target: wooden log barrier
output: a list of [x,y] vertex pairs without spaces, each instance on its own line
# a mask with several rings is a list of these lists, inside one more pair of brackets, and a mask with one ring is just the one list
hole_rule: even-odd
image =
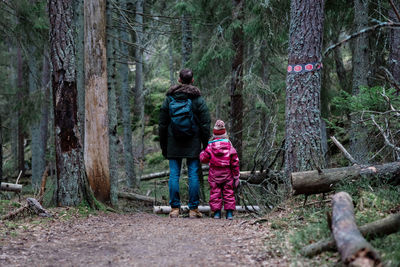
[[[158,214],[167,214],[171,211],[171,207],[169,206],[154,206],[153,209],[153,213]],[[244,211],[256,212],[260,210],[259,206],[236,206],[236,211],[239,212],[246,212]],[[211,212],[210,207],[208,206],[198,206],[199,211],[203,213],[206,213]],[[181,211],[186,212],[188,212],[189,211],[189,207],[187,206],[181,206]]]
[[[375,221],[364,225],[359,228],[362,235],[366,237],[367,240],[372,240],[377,237],[383,236],[400,231],[400,213],[396,213],[398,214],[393,214],[386,217],[380,220]],[[323,252],[326,251],[336,250],[336,244],[334,239],[331,237],[326,239],[325,239],[309,245],[305,247],[301,250],[302,255],[309,257],[311,257]]]
[[1,182],[1,190],[4,191],[10,191],[18,193],[20,193],[22,189],[22,185],[20,184],[7,183]]
[[389,179],[394,179],[398,182],[400,182],[400,162],[393,162],[380,165],[370,166],[363,166],[357,165],[349,167],[325,169],[320,172],[316,170],[311,171],[297,172],[291,174],[291,178],[293,193],[294,195],[303,194],[312,194],[325,193],[331,191],[338,182],[345,180],[349,181],[358,179],[364,175],[370,177],[377,176],[379,177],[384,176]]
[[352,200],[349,194],[345,192],[339,192],[332,197],[332,231],[336,244],[338,250],[341,256],[341,260],[345,265],[358,266],[377,266],[381,264],[380,258],[374,249],[364,238],[361,234],[355,222]]

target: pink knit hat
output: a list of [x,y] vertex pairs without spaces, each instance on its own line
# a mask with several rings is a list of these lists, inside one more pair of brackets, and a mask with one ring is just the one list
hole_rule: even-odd
[[217,120],[213,129],[213,134],[216,135],[222,135],[226,133],[225,125],[223,121],[221,120]]

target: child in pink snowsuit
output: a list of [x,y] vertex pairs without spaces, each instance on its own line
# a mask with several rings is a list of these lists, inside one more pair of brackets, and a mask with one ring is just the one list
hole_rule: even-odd
[[221,210],[223,205],[226,212],[226,219],[233,219],[233,210],[235,210],[235,203],[234,188],[238,186],[240,173],[239,164],[239,159],[236,151],[227,136],[225,126],[223,120],[217,120],[214,127],[212,140],[208,144],[205,150],[200,153],[200,161],[203,163],[209,163],[209,174],[208,181],[211,187],[209,204],[211,209],[214,213],[214,218],[221,219]]

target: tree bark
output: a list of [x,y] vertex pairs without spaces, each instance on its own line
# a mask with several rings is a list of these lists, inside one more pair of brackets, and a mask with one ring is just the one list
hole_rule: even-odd
[[339,253],[340,253],[342,262],[346,265],[357,266],[376,266],[380,263],[380,259],[377,253],[374,249],[363,237],[357,227],[354,216],[354,210],[351,197],[347,192],[339,192],[332,197],[332,231]]
[[[76,50],[76,55],[81,55],[76,57],[76,74],[77,98],[78,126],[82,137],[84,137],[85,133],[85,81],[84,58],[84,29],[85,31],[84,22],[84,0],[73,0],[74,8],[74,20],[73,18],[74,26],[74,34]],[[82,143],[82,147],[84,147],[84,138],[82,138]]]
[[231,140],[233,145],[237,151],[239,159],[242,159],[242,142],[243,120],[243,111],[244,107],[242,95],[243,93],[243,68],[244,46],[244,34],[243,30],[244,10],[245,0],[232,0],[233,9],[232,10],[232,23],[239,23],[234,29],[232,40],[232,44],[235,54],[232,63],[231,69],[230,108],[231,130]]
[[[399,83],[400,81],[400,29],[398,28],[392,28],[390,29],[389,38],[389,44],[390,48],[389,53],[389,68],[395,80]],[[390,8],[389,13],[389,19],[395,22],[399,22],[399,20],[396,15],[393,9],[394,8]],[[396,1],[393,1],[395,6],[399,11],[400,8],[400,3],[398,0],[394,0]],[[400,94],[399,88],[396,94]]]
[[112,8],[108,0],[106,4],[107,24],[107,50],[108,90],[108,105],[109,127],[109,153],[110,175],[110,199],[113,206],[118,206],[118,156],[117,151],[118,147],[117,124],[116,82],[116,65],[115,56],[116,54],[115,41],[112,36],[117,36],[116,31],[113,24],[112,12]]
[[[123,146],[124,152],[125,172],[127,179],[127,187],[134,187],[136,184],[136,178],[134,162],[132,144],[132,134],[131,111],[131,93],[129,83],[129,70],[128,61],[119,64],[119,71],[121,82],[121,91],[120,102],[122,118],[123,132]],[[124,55],[129,55],[128,49],[127,42],[129,42],[129,36],[127,30],[127,25],[125,25],[125,29],[120,29],[120,36],[121,40],[120,44],[121,54]],[[127,10],[127,0],[121,0],[121,8]]]
[[[352,93],[354,96],[358,95],[362,86],[368,86],[369,65],[368,50],[369,52],[368,38],[368,34],[362,34],[354,39],[353,51],[353,55],[352,59],[353,63],[353,86]],[[364,164],[368,163],[368,159],[367,157],[368,153],[367,130],[362,127],[360,120],[360,115],[354,115],[350,117],[352,122],[350,132],[350,152],[357,162]],[[368,26],[368,0],[354,0],[354,8],[355,12],[354,19],[355,30],[357,33]]]
[[320,173],[315,170],[311,171],[297,172],[291,174],[292,187],[294,195],[303,194],[309,195],[310,194],[315,194],[328,192],[334,190],[334,185],[341,181],[349,181],[360,178],[361,176],[374,177],[383,177],[389,181],[395,179],[397,183],[400,182],[400,162],[393,162],[380,165],[370,166],[361,166],[357,165],[348,167],[329,169],[325,169]]
[[76,206],[83,200],[88,202],[94,208],[94,204],[85,173],[84,166],[80,132],[79,132],[77,116],[77,97],[75,43],[73,33],[73,0],[49,0],[49,6],[50,28],[50,46],[52,69],[52,83],[53,95],[55,139],[56,160],[57,178],[57,186],[55,194],[56,200],[58,206]]
[[139,134],[139,153],[138,157],[139,165],[139,175],[136,177],[135,186],[138,187],[140,183],[140,177],[143,171],[144,151],[144,141],[145,119],[144,109],[145,105],[144,92],[144,88],[143,84],[144,80],[143,64],[144,38],[143,11],[144,0],[137,0],[136,5],[136,13],[135,20],[137,25],[136,28],[136,47],[135,51],[136,61],[135,89],[135,107],[134,109],[137,116],[139,116],[140,129]]
[[[315,70],[313,71],[298,73],[288,73],[286,80],[286,110],[285,119],[286,123],[285,160],[285,172],[287,177],[293,172],[301,171],[318,168],[322,168],[325,164],[322,154],[321,141],[321,119],[320,102],[321,80],[321,71]],[[297,0],[292,0],[291,5],[291,16],[289,46],[289,59],[288,64],[293,65],[320,62],[321,56],[323,32],[324,12],[324,0],[315,1],[307,0],[303,1]]]
[[85,0],[84,5],[85,33],[85,41],[84,45],[85,55],[85,138],[84,155],[86,171],[90,185],[96,198],[104,202],[110,200],[109,149],[108,122],[107,62],[106,53],[106,0],[95,1]]
[[[393,214],[386,217],[380,220],[375,221],[364,225],[359,228],[360,232],[364,236],[369,240],[373,240],[377,237],[384,236],[400,231],[400,213],[396,213],[398,214]],[[309,245],[303,248],[301,251],[304,256],[311,257],[316,255],[325,251],[329,251],[336,250],[336,244],[334,239],[331,237],[326,239],[325,239]]]

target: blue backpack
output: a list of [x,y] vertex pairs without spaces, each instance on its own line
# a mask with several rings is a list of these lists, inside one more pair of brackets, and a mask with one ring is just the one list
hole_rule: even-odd
[[180,99],[176,100],[171,96],[169,96],[170,100],[169,107],[169,113],[171,120],[171,124],[172,132],[175,138],[189,138],[194,136],[198,132],[198,127],[192,109],[192,103],[191,99]]

